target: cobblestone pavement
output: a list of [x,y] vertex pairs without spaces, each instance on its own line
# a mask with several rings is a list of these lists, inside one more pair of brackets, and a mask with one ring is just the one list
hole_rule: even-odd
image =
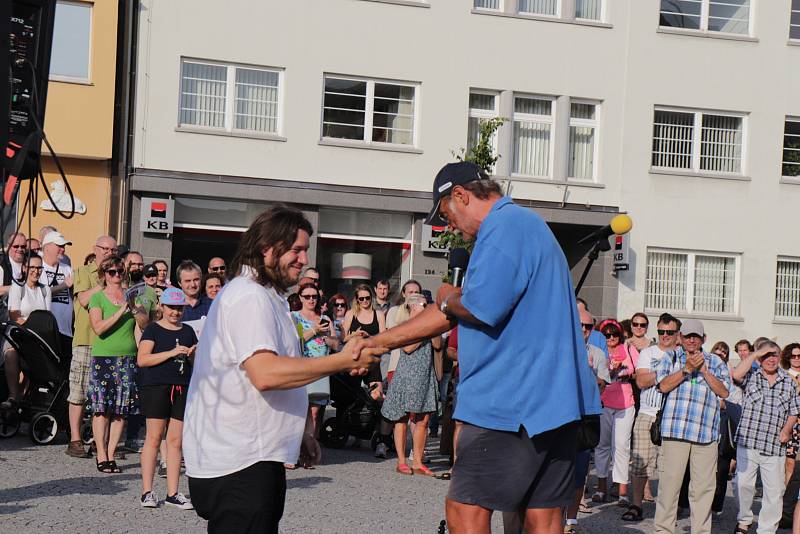
[[[144,509],[137,504],[141,488],[138,454],[129,454],[127,459],[119,462],[124,472],[116,475],[103,475],[95,470],[93,459],[73,459],[64,454],[66,441],[62,435],[57,445],[34,446],[25,434],[6,440],[0,440],[0,532],[17,534],[38,533],[138,533],[203,532],[206,524],[193,513],[172,508]],[[395,459],[377,460],[367,446],[355,449],[351,446],[341,450],[323,449],[323,465],[311,470],[289,471],[286,509],[281,525],[281,533],[436,533],[440,521],[444,518],[443,504],[448,482],[420,476],[402,476],[394,473]],[[651,532],[654,504],[645,504],[645,520],[638,524],[625,524],[618,519],[623,510],[612,503],[595,508],[593,513],[579,516],[580,525],[589,533]],[[735,503],[729,491],[723,518],[715,523],[714,532],[734,531]],[[439,472],[446,468],[446,460],[432,453],[435,440],[430,440],[432,468]],[[502,532],[501,514],[494,514],[493,532]],[[164,499],[165,481],[156,477],[156,492]],[[678,533],[689,532],[689,519],[679,520]],[[181,489],[186,492],[186,480],[182,478]]]

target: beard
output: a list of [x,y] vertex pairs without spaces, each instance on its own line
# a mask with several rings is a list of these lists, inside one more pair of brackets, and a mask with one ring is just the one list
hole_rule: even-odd
[[144,272],[139,270],[129,271],[129,277],[130,281],[132,284],[136,284],[142,282],[144,278]]
[[296,275],[291,272],[291,267],[288,265],[279,265],[275,266],[265,266],[264,269],[266,272],[267,276],[278,291],[284,293],[292,286],[296,284],[299,279],[299,273]]

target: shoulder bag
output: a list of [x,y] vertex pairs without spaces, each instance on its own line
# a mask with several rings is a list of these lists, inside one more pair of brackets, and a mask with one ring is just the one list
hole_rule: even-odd
[[[650,428],[650,435],[651,441],[655,446],[660,446],[662,442],[661,429],[662,417],[665,404],[669,393],[662,393],[662,401],[661,406]],[[677,354],[673,353],[672,367],[674,367],[677,358]],[[658,387],[657,383],[654,387]]]

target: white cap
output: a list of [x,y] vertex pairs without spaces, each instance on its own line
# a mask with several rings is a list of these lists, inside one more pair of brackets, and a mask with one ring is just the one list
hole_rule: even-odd
[[52,231],[45,235],[41,244],[43,246],[49,244],[55,244],[60,246],[71,245],[73,244],[66,240],[60,232],[56,231]]

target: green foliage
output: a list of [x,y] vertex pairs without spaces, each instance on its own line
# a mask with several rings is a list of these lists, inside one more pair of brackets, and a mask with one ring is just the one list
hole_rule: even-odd
[[[494,153],[493,139],[497,130],[508,119],[501,117],[497,117],[490,119],[481,119],[479,123],[479,135],[475,145],[465,148],[461,148],[459,152],[452,152],[458,161],[466,161],[474,163],[481,167],[488,174],[492,174],[494,165],[501,156]],[[464,248],[470,252],[472,251],[473,242],[466,239],[459,233],[447,229],[438,236],[437,243],[448,251],[453,248]],[[443,282],[450,283],[450,272],[443,278]]]

